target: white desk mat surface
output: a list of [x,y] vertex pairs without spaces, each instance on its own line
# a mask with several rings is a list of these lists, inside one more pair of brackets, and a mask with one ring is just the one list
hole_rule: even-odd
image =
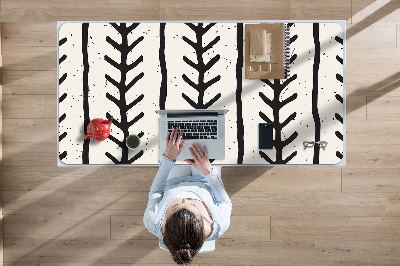
[[[343,74],[344,46],[343,29],[338,23],[289,23],[290,39],[290,75],[288,79],[274,80],[249,80],[244,78],[244,23],[158,23],[154,22],[138,23],[105,23],[101,22],[81,23],[63,23],[59,30],[59,67],[58,105],[59,127],[59,159],[65,165],[93,164],[109,164],[158,165],[160,156],[159,143],[159,117],[155,109],[230,109],[226,116],[226,156],[224,160],[214,160],[215,164],[234,165],[307,164],[339,164],[344,154],[343,134],[344,100]],[[113,116],[110,138],[102,142],[83,140],[88,122],[96,117],[106,119]],[[274,126],[274,149],[258,149],[258,123],[272,122]],[[142,139],[139,148],[133,151],[126,148],[124,139],[130,134],[137,134]],[[304,149],[303,141],[328,141],[325,151],[317,146]]]

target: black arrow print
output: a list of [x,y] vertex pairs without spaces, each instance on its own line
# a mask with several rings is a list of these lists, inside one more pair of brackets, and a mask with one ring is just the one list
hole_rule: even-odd
[[197,103],[191,99],[184,93],[182,93],[182,97],[195,109],[207,109],[213,104],[221,97],[221,93],[219,93],[212,98],[208,103],[204,103],[204,94],[206,90],[220,80],[221,76],[218,75],[205,83],[205,79],[204,74],[216,64],[220,59],[220,55],[218,54],[212,58],[205,64],[203,58],[203,54],[217,43],[219,42],[221,36],[217,36],[209,43],[203,47],[203,36],[209,29],[215,25],[215,23],[211,23],[203,28],[203,23],[198,23],[197,27],[191,23],[185,23],[196,33],[196,42],[192,41],[185,36],[182,37],[183,41],[184,41],[194,49],[197,56],[197,63],[193,62],[185,56],[183,56],[183,61],[190,66],[195,69],[198,73],[198,79],[197,83],[194,82],[187,77],[185,73],[181,76],[185,82],[193,88],[199,93]]
[[[67,73],[64,73],[60,79],[59,77],[59,85],[61,85],[67,78]],[[64,62],[67,57],[66,53],[59,58],[59,65],[60,65]],[[62,161],[67,155],[67,151],[63,151],[63,152],[59,154],[59,159]],[[60,40],[59,41],[59,47],[60,47],[68,41],[67,37],[65,37]],[[67,93],[63,93],[63,95],[61,95],[59,99],[59,103],[61,103],[67,97]],[[67,136],[67,132],[63,132],[60,136],[59,134],[59,142],[60,142]],[[59,124],[66,118],[66,114],[64,112],[59,118]]]
[[[107,74],[105,76],[106,80],[119,89],[119,100],[107,92],[106,97],[119,107],[121,119],[118,121],[114,118],[112,122],[116,127],[120,128],[124,135],[123,141],[120,141],[114,136],[110,134],[109,139],[119,146],[122,150],[121,160],[116,159],[114,156],[107,152],[105,154],[110,160],[116,164],[131,164],[143,155],[144,151],[142,149],[135,155],[132,158],[128,159],[128,148],[125,144],[125,141],[129,134],[129,128],[143,117],[145,113],[141,112],[134,118],[130,121],[127,120],[127,112],[145,98],[143,94],[139,95],[135,100],[130,103],[126,103],[126,94],[139,80],[143,78],[144,74],[143,72],[139,73],[136,77],[127,84],[127,73],[138,66],[143,61],[143,57],[141,54],[132,64],[127,64],[127,55],[145,38],[141,36],[129,45],[128,42],[128,35],[140,24],[134,23],[128,28],[124,22],[119,25],[115,23],[110,24],[118,31],[122,38],[122,42],[118,43],[109,36],[106,37],[106,41],[117,50],[120,52],[120,64],[107,55],[104,56],[105,61],[107,62],[112,66],[120,71],[120,80],[119,82]],[[113,116],[107,111],[106,116],[108,119]]]
[[260,97],[269,107],[273,109],[274,122],[266,115],[260,110],[259,115],[266,123],[272,123],[275,131],[275,137],[273,142],[276,152],[276,160],[274,161],[267,155],[262,151],[260,149],[259,153],[261,157],[271,164],[284,164],[288,163],[291,159],[297,155],[297,151],[294,152],[285,159],[282,158],[283,154],[283,149],[295,139],[296,139],[298,135],[297,131],[293,132],[290,137],[285,140],[282,140],[282,129],[286,126],[293,120],[296,118],[297,113],[295,112],[290,115],[286,118],[284,122],[280,123],[279,117],[280,117],[279,113],[281,109],[286,105],[293,101],[297,98],[297,93],[295,93],[283,101],[279,101],[281,92],[293,81],[297,79],[297,74],[293,75],[293,76],[281,83],[279,79],[275,79],[273,84],[270,80],[261,80],[269,86],[274,92],[274,98],[271,100],[261,92],[258,93]]

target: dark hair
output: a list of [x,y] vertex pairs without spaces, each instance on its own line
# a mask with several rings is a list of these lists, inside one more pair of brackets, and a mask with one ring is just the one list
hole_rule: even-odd
[[192,212],[184,208],[179,210],[166,219],[164,235],[164,243],[170,251],[173,259],[177,264],[191,263],[205,241],[205,233],[203,219],[195,216],[193,212]]

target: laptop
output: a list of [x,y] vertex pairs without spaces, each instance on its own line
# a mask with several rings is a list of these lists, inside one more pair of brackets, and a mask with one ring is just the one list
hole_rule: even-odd
[[165,150],[167,133],[172,131],[173,128],[179,127],[179,133],[183,128],[184,134],[181,141],[186,140],[186,145],[175,160],[193,159],[189,147],[192,147],[192,143],[197,143],[204,152],[203,145],[207,148],[209,159],[225,159],[225,114],[230,110],[226,109],[197,109],[195,110],[156,110],[156,113],[160,115],[160,158]]

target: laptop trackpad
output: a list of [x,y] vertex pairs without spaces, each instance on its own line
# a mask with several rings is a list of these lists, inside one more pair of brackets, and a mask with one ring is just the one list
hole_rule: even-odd
[[212,150],[217,148],[216,145],[212,145],[211,141],[210,143],[209,141],[207,145],[206,143],[201,141],[202,140],[200,140],[194,141],[187,141],[187,142],[182,152],[185,159],[193,159],[193,157],[190,152],[189,147],[193,148],[192,144],[195,143],[199,145],[201,150],[203,153],[204,155],[204,150],[203,146],[205,146],[207,149],[209,156],[209,160],[210,158],[211,160],[210,155],[215,154],[215,150]]

